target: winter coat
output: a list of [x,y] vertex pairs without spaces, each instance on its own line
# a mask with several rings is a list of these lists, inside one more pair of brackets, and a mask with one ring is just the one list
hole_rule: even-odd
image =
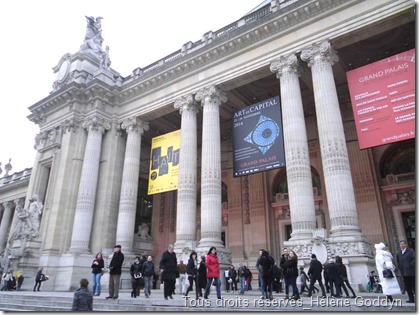
[[189,258],[187,265],[187,272],[188,276],[190,276],[195,277],[197,275],[198,261],[191,258]]
[[145,261],[142,265],[142,271],[141,271],[143,276],[145,277],[149,277],[153,276],[154,272],[154,263],[151,261]]
[[[297,277],[298,275],[298,258],[294,256],[294,257],[287,259],[284,264],[284,269],[288,271],[286,273],[287,277]],[[284,274],[285,276],[285,271]]]
[[405,252],[403,255],[401,250],[398,252],[396,257],[397,259],[397,263],[400,270],[402,276],[415,276],[415,251],[411,248],[406,248]]
[[[93,275],[94,274],[97,274],[102,273],[102,268],[104,268],[104,260],[102,259],[94,259],[94,261],[93,261],[91,266],[92,270]],[[98,263],[98,265],[94,264],[95,261],[99,262]]]
[[122,265],[124,261],[124,255],[120,251],[118,252],[114,252],[110,263],[109,266],[110,274],[115,275],[120,275],[122,272]]
[[206,267],[205,262],[201,261],[198,268],[198,273],[199,285],[201,288],[205,288],[207,283],[207,269]]
[[207,278],[219,278],[220,276],[220,270],[219,261],[217,256],[212,254],[208,254],[206,258],[207,274]]
[[161,276],[162,281],[163,280],[174,280],[176,279],[177,267],[177,260],[176,255],[174,252],[170,253],[170,252],[166,250],[163,254],[159,265],[160,267],[158,268],[163,269]]
[[311,281],[314,280],[321,280],[322,278],[321,274],[322,272],[323,267],[320,261],[319,262],[316,258],[312,258],[310,262],[310,266],[308,271],[307,274],[310,277]]
[[274,259],[270,256],[268,254],[265,250],[264,252],[263,250],[262,255],[259,260],[259,266],[260,266],[259,270],[263,276],[265,278],[269,278],[269,279],[273,278],[273,272],[272,268],[274,264]]
[[335,262],[331,262],[327,264],[326,267],[325,267],[329,276],[329,279],[332,281],[338,281],[340,278],[340,272],[339,267]]
[[392,260],[392,256],[390,252],[380,249],[376,249],[376,254],[375,258],[377,271],[380,278],[380,282],[382,289],[384,295],[388,295],[401,294],[401,291],[397,280],[395,276],[391,278],[383,278],[383,268],[387,263],[387,265],[391,264],[392,268],[391,269],[394,275],[395,275],[395,269]]
[[92,293],[88,289],[84,287],[79,287],[74,294],[72,307],[71,311],[93,311],[93,297]]
[[[130,268],[131,280],[132,281],[134,282],[139,281],[138,275],[142,277],[142,268],[143,266],[141,262],[138,263],[134,262],[131,266]],[[136,276],[138,277],[135,277]]]

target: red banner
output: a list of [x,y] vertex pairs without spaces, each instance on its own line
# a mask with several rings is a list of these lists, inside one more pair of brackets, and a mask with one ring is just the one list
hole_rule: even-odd
[[368,148],[404,140],[415,138],[415,49],[412,49],[351,71],[347,72],[347,77],[356,126],[360,149]]

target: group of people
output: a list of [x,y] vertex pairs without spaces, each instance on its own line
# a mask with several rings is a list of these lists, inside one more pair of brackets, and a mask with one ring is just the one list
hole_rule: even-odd
[[[285,298],[298,300],[303,292],[307,289],[309,298],[314,291],[321,292],[322,297],[326,297],[326,292],[334,297],[341,298],[343,289],[347,297],[355,298],[356,295],[348,280],[346,268],[341,257],[337,256],[324,265],[312,253],[309,268],[306,274],[303,267],[298,268],[298,257],[294,251],[285,247],[278,266],[267,250],[261,248],[256,265],[259,275],[259,287],[262,299],[273,299],[273,291],[282,292],[281,277],[285,285]],[[212,285],[215,286],[217,299],[221,299],[220,263],[217,254],[217,250],[213,245],[209,250],[206,256],[201,256],[198,262],[198,253],[192,250],[186,265],[181,260],[178,265],[174,247],[171,243],[162,255],[158,266],[164,286],[163,292],[165,300],[172,299],[175,292],[176,279],[179,279],[181,293],[186,298],[195,290],[196,298],[201,297],[208,300]],[[92,310],[93,295],[99,296],[101,291],[100,279],[104,265],[102,256],[99,252],[92,263],[93,294],[87,290],[88,280],[84,278],[80,280],[80,288],[74,293],[73,310]],[[154,272],[153,256],[144,257],[136,256],[130,270],[133,286],[131,296],[136,297],[140,295],[139,288],[143,287],[145,296],[149,298]],[[376,252],[376,269],[381,276],[384,269],[388,269],[393,273],[391,277],[382,277],[380,283],[383,292],[389,301],[393,300],[392,295],[401,293],[395,274],[392,254],[386,250],[384,243],[375,244]],[[415,274],[415,251],[407,246],[406,241],[400,241],[400,250],[396,256],[398,265],[403,279],[405,289],[409,297],[408,302],[414,303]],[[241,263],[238,271],[232,264],[224,274],[226,281],[226,290],[237,291],[237,278],[240,283],[240,295],[249,289],[252,277],[251,270]],[[109,296],[105,299],[118,299],[119,285],[124,258],[120,245],[116,245],[109,267]],[[297,286],[298,276],[300,280],[300,291]],[[320,290],[314,286],[316,282],[320,285]],[[186,278],[190,284],[186,288]],[[288,292],[291,285],[292,295]],[[348,288],[351,292],[352,296],[349,295]]]
[[16,272],[15,276],[14,274],[13,276],[13,271],[14,270],[10,269],[3,273],[1,279],[3,282],[3,287],[2,285],[1,291],[11,291],[15,290],[20,291],[24,278],[24,277],[20,271]]

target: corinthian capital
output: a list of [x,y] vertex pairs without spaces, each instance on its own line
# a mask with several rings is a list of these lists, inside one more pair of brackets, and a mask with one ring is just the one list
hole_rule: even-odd
[[329,41],[325,41],[313,44],[312,46],[306,49],[302,50],[301,59],[308,62],[308,66],[311,67],[316,60],[325,61],[332,65],[339,60],[336,51],[332,47]]
[[302,69],[295,54],[290,54],[292,55],[285,56],[281,56],[279,60],[274,60],[276,61],[271,62],[270,69],[271,72],[276,73],[277,78],[280,79],[281,76],[285,73],[294,73],[298,75],[298,76],[302,73]]
[[191,95],[183,96],[175,100],[174,107],[179,110],[180,114],[182,114],[184,110],[187,111],[194,111],[196,114],[199,110],[198,103],[195,101],[194,96],[193,94],[189,94]]
[[140,132],[141,135],[144,131],[150,130],[149,129],[149,123],[142,120],[138,117],[130,117],[122,122],[121,127],[123,129],[127,131],[125,132]]
[[227,97],[225,93],[217,86],[213,85],[213,86],[203,88],[196,93],[195,98],[196,101],[201,102],[202,106],[203,106],[208,102],[213,103],[211,104],[222,105],[220,104],[227,101]]
[[95,116],[89,117],[82,123],[82,127],[88,131],[95,131],[99,132],[103,134],[105,131],[110,129],[111,127],[111,123],[106,120],[102,117],[97,115],[93,115]]

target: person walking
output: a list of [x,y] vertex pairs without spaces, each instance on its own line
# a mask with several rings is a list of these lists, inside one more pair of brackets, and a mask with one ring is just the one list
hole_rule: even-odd
[[[401,294],[401,291],[399,285],[395,276],[395,267],[394,267],[392,254],[386,250],[385,251],[386,245],[382,242],[374,245],[376,252],[375,258],[376,264],[376,268],[380,276],[382,291],[386,296],[388,301],[393,301],[392,295],[397,294]],[[383,275],[383,269],[387,269],[391,271],[393,276],[390,278]]]
[[237,291],[237,271],[235,269],[234,265],[231,265],[229,269],[229,275],[231,287],[231,290],[233,293]]
[[210,293],[210,289],[213,282],[215,283],[216,289],[217,298],[221,300],[221,290],[220,271],[219,258],[218,260],[216,249],[213,245],[209,250],[206,258],[207,274],[207,282],[204,295],[204,298],[207,299]]
[[45,276],[43,273],[43,267],[39,267],[35,275],[35,284],[33,290],[34,291],[40,291],[41,284],[44,280]]
[[310,280],[310,283],[308,295],[311,298],[314,287],[316,281],[318,281],[320,287],[322,291],[322,298],[326,297],[325,290],[322,280],[322,271],[323,267],[320,261],[318,261],[316,255],[312,253],[311,257],[310,266],[308,271],[307,274]]
[[203,254],[201,257],[201,260],[198,269],[198,293],[199,297],[203,297],[202,292],[203,288],[205,290],[207,283],[207,275],[206,258]]
[[144,262],[142,266],[142,273],[144,281],[144,293],[146,298],[149,298],[151,291],[154,272],[154,263],[150,254],[147,258],[147,261]]
[[297,287],[296,282],[298,275],[298,257],[294,251],[290,251],[289,253],[289,257],[290,258],[285,261],[284,268],[287,268],[287,276],[290,284],[291,284],[293,292],[293,296],[290,298],[295,300],[299,300],[300,298],[299,292]]
[[102,253],[97,253],[94,260],[93,261],[91,266],[92,270],[92,275],[93,289],[92,287],[93,296],[100,296],[101,292],[101,278],[103,274],[104,263],[104,259],[103,258]]
[[[300,289],[300,295],[301,295],[305,292],[306,288],[309,293],[310,278],[309,280],[309,278],[305,271],[303,266],[302,266],[300,267],[299,268]],[[316,292],[320,291],[314,286],[313,285],[313,290]]]
[[285,298],[288,299],[289,297],[289,292],[290,278],[288,274],[287,262],[290,258],[289,256],[289,252],[288,248],[283,248],[283,253],[280,260],[280,268],[282,269],[282,273],[284,281],[285,291]]
[[349,295],[347,288],[351,291],[352,295],[351,298],[356,298],[356,295],[348,280],[347,272],[346,267],[343,263],[342,259],[340,256],[336,256],[336,264],[338,265],[341,287],[345,293],[347,298]]
[[80,287],[75,291],[73,299],[71,311],[93,311],[93,293],[88,290],[88,286],[89,282],[86,278],[82,278],[80,281]]
[[187,266],[188,265],[184,264],[183,260],[180,260],[179,264],[177,265],[177,269],[179,276],[179,289],[181,294],[184,295],[185,295],[186,289],[187,271]]
[[189,257],[189,259],[187,265],[187,272],[189,284],[185,294],[185,297],[187,297],[189,292],[194,290],[193,289],[194,281],[195,283],[195,287],[197,287],[197,280],[198,266],[197,253],[194,251],[192,251]]
[[339,298],[341,297],[341,290],[340,273],[339,268],[334,259],[330,259],[329,262],[326,267],[329,277],[330,295],[334,297]]
[[133,263],[131,265],[130,269],[131,279],[132,289],[131,294],[131,298],[138,298],[136,297],[140,295],[140,282],[143,276],[142,275],[142,265],[141,260],[139,256],[136,256]]
[[169,244],[168,248],[162,255],[160,262],[159,267],[161,274],[161,279],[164,284],[164,297],[166,300],[173,299],[172,295],[175,289],[176,278],[177,264],[177,260],[176,255],[174,251],[174,244]]
[[396,256],[398,266],[402,276],[405,289],[408,295],[409,299],[406,303],[415,303],[414,289],[415,287],[415,251],[411,248],[409,248],[405,240],[401,240],[399,243],[400,249]]
[[121,245],[115,245],[114,248],[114,252],[111,261],[109,265],[109,296],[106,297],[106,299],[118,299],[119,295],[120,280],[122,271],[122,265],[124,261],[124,255],[121,251]]
[[259,258],[260,273],[259,274],[261,277],[261,299],[265,299],[264,298],[272,300],[273,298],[273,266],[275,262],[273,258],[269,255],[268,251],[264,250],[262,250],[262,254]]

